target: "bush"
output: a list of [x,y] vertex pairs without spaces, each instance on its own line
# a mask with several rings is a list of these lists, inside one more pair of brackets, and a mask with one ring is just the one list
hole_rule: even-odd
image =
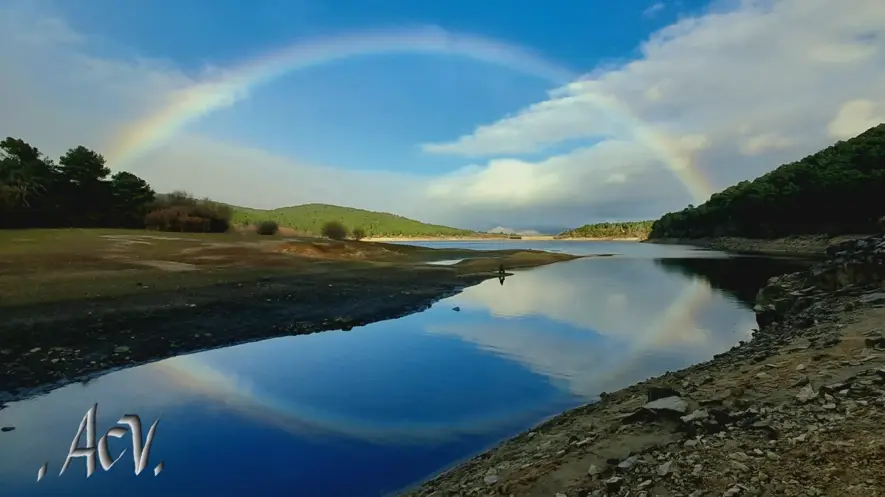
[[354,228],[351,233],[351,236],[354,240],[359,241],[366,237],[366,231],[361,228]]
[[279,226],[277,222],[270,220],[265,220],[267,221],[262,221],[257,224],[256,230],[259,235],[273,235],[277,234],[279,230]]
[[347,229],[342,223],[335,221],[329,221],[322,226],[321,233],[324,237],[335,240],[342,240],[346,238],[348,233]]
[[196,232],[209,232],[220,233],[227,232],[230,227],[230,222],[233,212],[229,206],[206,199],[198,200],[184,192],[175,192],[168,194],[158,195],[148,208],[148,212],[144,220],[146,228],[163,231]]

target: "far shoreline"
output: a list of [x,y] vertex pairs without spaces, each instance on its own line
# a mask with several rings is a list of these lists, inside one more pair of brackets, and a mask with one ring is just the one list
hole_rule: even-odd
[[867,237],[872,234],[854,234],[835,236],[822,235],[797,235],[786,237],[770,239],[761,239],[737,237],[699,238],[658,238],[642,240],[643,243],[666,245],[684,245],[739,254],[770,256],[782,256],[822,258],[826,256],[827,248],[840,243]]
[[604,241],[639,242],[644,239],[625,237],[626,238],[612,237],[570,237],[558,238],[554,235],[531,235],[518,238],[500,237],[370,237],[364,238],[360,241],[367,242],[434,242],[438,241],[443,242],[463,241],[476,242],[484,241],[507,242],[536,241]]

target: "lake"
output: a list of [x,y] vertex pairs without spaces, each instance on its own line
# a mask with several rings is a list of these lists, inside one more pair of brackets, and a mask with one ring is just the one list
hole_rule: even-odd
[[[174,358],[101,376],[84,384],[74,384],[0,410],[0,425],[16,428],[0,434],[0,478],[3,496],[190,496],[198,493],[219,496],[353,497],[390,495],[476,454],[560,412],[598,399],[600,393],[706,360],[750,336],[757,323],[751,310],[753,297],[769,276],[800,269],[804,262],[735,256],[683,247],[619,242],[533,241],[425,243],[431,247],[532,248],[580,254],[617,253],[617,257],[582,259],[517,272],[502,283],[492,279],[438,303],[425,312],[358,328],[268,340]],[[74,459],[63,476],[58,475],[85,412],[96,402],[98,437],[126,414],[140,414],[144,431],[160,418],[146,470],[134,476],[130,435],[108,442],[113,458],[126,447],[126,455],[108,472],[99,470],[87,480],[85,459]],[[48,461],[47,475],[37,483],[37,470]],[[165,469],[155,477],[152,469],[162,460]]]

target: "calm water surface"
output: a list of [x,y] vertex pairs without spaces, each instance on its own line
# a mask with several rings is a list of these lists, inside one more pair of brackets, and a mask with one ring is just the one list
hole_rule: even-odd
[[[512,242],[429,243],[425,245],[482,248],[534,248],[583,254],[616,252],[619,257],[577,260],[519,272],[502,285],[493,279],[436,304],[426,312],[351,330],[275,339],[175,358],[103,376],[85,384],[74,384],[0,410],[0,425],[17,428],[0,436],[0,496],[189,496],[193,495],[314,497],[383,496],[409,486],[569,408],[596,400],[601,391],[612,391],[648,377],[706,360],[749,336],[756,323],[748,304],[767,277],[796,268],[788,262],[756,258],[733,258],[683,247],[611,242]],[[160,417],[147,471],[135,477],[129,438],[110,440],[111,453],[128,452],[113,469],[86,478],[85,459],[75,459],[63,476],[57,476],[83,415],[92,404],[98,403],[98,433],[103,434],[124,414],[140,414],[145,429]],[[37,469],[48,461],[48,476],[36,483]],[[166,468],[156,478],[151,470],[162,460]]]

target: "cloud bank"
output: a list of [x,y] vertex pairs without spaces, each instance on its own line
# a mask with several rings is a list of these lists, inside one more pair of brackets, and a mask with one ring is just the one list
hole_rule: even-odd
[[[855,0],[849,3],[824,0],[743,0],[730,7],[681,20],[639,41],[639,57],[613,66],[591,68],[573,83],[550,91],[547,100],[530,104],[494,122],[479,123],[471,133],[417,144],[427,154],[463,157],[464,167],[438,176],[354,170],[343,164],[307,165],[295,157],[278,156],[250,145],[184,131],[128,168],[162,190],[181,188],[229,202],[262,208],[318,201],[396,212],[425,220],[485,229],[498,224],[520,227],[528,223],[574,225],[601,220],[651,218],[697,200],[699,186],[685,188],[691,178],[713,190],[756,175],[885,121],[885,13],[880,0]],[[76,31],[42,2],[9,2],[0,7],[0,63],[7,68],[0,82],[0,122],[4,134],[22,137],[54,156],[77,143],[107,151],[117,129],[168,102],[176,93],[211,80],[215,67],[196,74],[169,61],[129,55],[129,50],[111,50],[107,42]]]

